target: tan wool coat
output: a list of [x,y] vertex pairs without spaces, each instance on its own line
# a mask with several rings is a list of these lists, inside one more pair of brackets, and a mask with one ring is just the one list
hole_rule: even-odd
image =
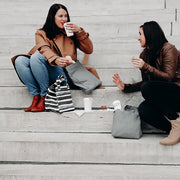
[[[36,34],[35,32],[35,37],[36,45],[27,53],[29,54],[20,54],[15,56],[11,58],[13,64],[14,66],[15,59],[19,56],[24,56],[29,57],[37,51],[35,50],[39,50],[39,52],[45,56],[50,65],[54,66],[55,65],[54,60],[58,57],[59,57],[58,51],[57,46],[58,47],[62,55],[62,57],[69,56],[71,56],[73,60],[77,60],[77,50],[75,46],[74,41],[69,37],[67,37],[65,33],[58,35],[52,40],[48,39],[46,35],[45,31],[41,30],[37,30]],[[81,28],[81,29],[82,30],[77,33],[75,33],[75,37],[77,41],[78,47],[80,50],[87,54],[91,54],[93,51],[93,45],[89,37],[89,34],[86,32]]]

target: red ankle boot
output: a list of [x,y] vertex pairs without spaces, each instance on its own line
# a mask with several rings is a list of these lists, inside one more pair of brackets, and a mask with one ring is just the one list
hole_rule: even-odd
[[40,112],[45,110],[45,97],[43,97],[45,96],[41,97],[38,103],[35,107],[33,107],[31,111],[34,112]]
[[25,112],[30,112],[32,109],[33,108],[38,104],[40,97],[40,95],[37,95],[33,97],[33,99],[32,103],[29,107],[24,109]]

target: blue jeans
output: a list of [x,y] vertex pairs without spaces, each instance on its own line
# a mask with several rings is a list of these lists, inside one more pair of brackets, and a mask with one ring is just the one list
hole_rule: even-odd
[[51,84],[55,82],[57,77],[60,75],[64,75],[67,79],[67,76],[65,72],[64,73],[64,68],[59,66],[50,66],[48,62],[46,60],[45,56],[41,54],[37,51],[37,52],[33,54],[30,58],[23,56],[19,56],[15,61],[15,67],[18,74],[23,83],[27,86],[29,93],[33,95],[34,96],[36,95],[45,96],[48,88]]

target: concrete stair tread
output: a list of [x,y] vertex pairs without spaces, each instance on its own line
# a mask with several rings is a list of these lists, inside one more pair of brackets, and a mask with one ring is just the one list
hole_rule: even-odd
[[22,179],[30,180],[31,179],[44,180],[45,177],[53,180],[57,180],[57,177],[61,178],[61,180],[74,180],[74,178],[78,178],[78,180],[98,180],[102,179],[107,180],[127,180],[127,177],[133,180],[137,180],[135,179],[142,180],[146,179],[149,180],[179,180],[180,176],[179,174],[180,168],[179,166],[165,166],[161,165],[157,166],[148,165],[87,165],[83,164],[71,165],[39,165],[19,164],[9,164],[5,165],[0,165],[0,178],[13,177],[17,180]]
[[[72,0],[62,0],[61,3],[68,7],[68,9],[71,13],[71,10],[87,12],[90,11],[96,11],[96,14],[98,10],[99,11],[101,12],[101,10],[107,12],[115,10],[128,9],[153,9],[164,9],[164,0],[151,0],[151,2],[146,2],[142,0],[136,1],[138,0],[125,0],[127,1],[121,0],[117,1],[117,0],[111,2],[111,4],[109,5],[106,0],[102,0],[99,2],[98,2],[95,0],[90,1],[87,3],[86,1],[80,0],[75,3],[74,4]],[[29,2],[25,0],[20,0],[13,2],[8,2],[4,0],[2,0],[0,5],[1,5],[3,11],[4,4],[5,4],[10,7],[16,9],[14,10],[19,10],[21,6],[31,9],[37,8],[41,7],[43,1],[44,6],[41,8],[42,10],[49,9],[50,5],[52,5],[52,2],[48,0],[40,0],[38,1],[34,0],[31,2]],[[96,4],[96,6],[93,5]]]
[[[139,53],[137,53],[129,52],[129,53],[125,55],[121,54],[113,54],[115,53],[109,54],[95,54],[90,55],[88,62],[86,65],[87,66],[95,67],[95,68],[107,70],[110,69],[130,69],[134,68],[135,69],[132,64],[131,60],[132,56],[139,57]],[[14,70],[11,60],[10,60],[12,56],[8,56],[10,57],[1,57],[3,62],[0,66],[0,71],[7,70]],[[78,56],[78,61],[79,59],[81,63],[85,54],[81,54],[79,55]]]
[[[91,36],[95,38],[110,37],[123,37],[121,36],[130,37],[134,37],[138,36],[139,26],[145,22],[143,21],[140,22],[128,23],[123,22],[119,23],[118,22],[114,23],[106,23],[102,22],[92,23],[87,23],[89,22],[79,24],[79,26],[81,26],[87,31],[88,31]],[[20,25],[16,25],[12,28],[11,29],[11,25],[1,26],[2,32],[0,30],[0,35],[6,35],[10,34],[14,36],[20,34],[33,37],[36,30],[42,27],[42,25],[33,25],[29,24],[25,26]],[[170,36],[172,32],[171,27],[171,22],[161,22],[163,23],[159,23],[163,29],[165,33],[165,34]],[[131,30],[134,29],[134,31]]]
[[0,130],[2,132],[14,132],[50,132],[73,132],[71,133],[77,132],[92,133],[98,132],[102,133],[106,132],[110,133],[112,124],[112,119],[113,111],[99,110],[94,110],[91,112],[85,112],[82,110],[78,110],[71,112],[62,113],[62,114],[52,112],[34,113],[29,113],[25,112],[22,110],[0,110],[0,125],[1,123]]
[[[84,110],[77,110],[70,112],[63,113],[61,114],[52,112],[30,113],[32,112],[27,113],[22,110],[0,110],[0,132],[34,132],[42,133],[40,132],[55,133],[64,133],[68,132],[75,133],[111,133],[112,126],[113,120],[113,109],[109,109],[107,110],[94,110],[90,112],[84,112]],[[161,133],[163,132],[145,123],[142,124],[144,134],[145,133]]]
[[[117,40],[113,39],[109,42],[106,44],[105,44],[101,42],[97,42],[93,40],[93,46],[94,50],[93,54],[99,54],[103,52],[105,54],[115,54],[113,53],[119,54],[123,54],[123,55],[131,53],[136,53],[142,50],[138,41],[137,38],[122,38],[121,41],[117,42]],[[20,37],[13,37],[11,40],[12,43],[7,47],[9,48],[3,47],[2,48],[4,49],[1,49],[1,56],[7,56],[6,52],[11,54],[7,54],[11,56],[15,55],[15,53],[18,54],[18,49],[21,49],[22,52],[20,53],[26,52],[26,48],[30,47],[29,48],[29,50],[32,48],[35,43],[34,42],[34,36],[32,36],[32,38],[27,37],[23,37],[19,36]],[[8,44],[9,38],[10,37],[0,37],[0,39],[5,46]],[[80,53],[81,52],[78,48],[78,53]],[[23,47],[23,45],[26,46],[28,47]],[[16,49],[13,49],[14,48]]]
[[[77,108],[83,108],[83,98],[86,97],[92,97],[93,99],[93,108],[101,108],[102,105],[106,105],[108,107],[112,107],[112,102],[117,99],[121,100],[121,102],[123,106],[127,104],[133,105],[136,106],[140,104],[143,100],[142,95],[141,97],[140,92],[130,93],[124,93],[121,91],[116,87],[105,87],[105,89],[98,89],[94,90],[91,94],[88,95],[84,94],[84,92],[80,90],[71,90],[72,97],[74,105]],[[0,87],[0,94],[3,94],[3,96],[0,96],[0,107],[1,109],[14,108],[18,109],[19,108],[24,108],[30,105],[32,101],[32,95],[29,94],[27,88],[25,87]],[[9,99],[9,101],[6,100]]]
[[[72,180],[76,179],[81,180],[145,180],[180,180],[180,143],[173,146],[164,146],[159,144],[159,141],[167,135],[147,125],[143,126],[144,135],[140,140],[124,139],[116,139],[111,136],[111,130],[113,119],[113,111],[100,110],[102,105],[112,108],[112,102],[117,99],[120,99],[123,106],[127,104],[138,106],[143,99],[140,92],[127,94],[122,93],[112,82],[111,75],[117,71],[125,82],[136,82],[140,79],[139,72],[136,72],[129,60],[133,56],[138,56],[141,50],[137,41],[139,25],[143,24],[145,21],[154,20],[160,23],[169,41],[180,50],[180,7],[180,1],[174,0],[153,0],[149,1],[139,0],[114,0],[110,2],[106,0],[97,1],[93,0],[89,1],[81,0],[76,1],[72,0],[62,0],[61,3],[67,6],[71,17],[71,21],[81,26],[90,33],[90,37],[94,44],[94,52],[90,57],[88,65],[96,67],[106,89],[98,89],[89,95],[85,95],[81,90],[72,90],[73,103],[78,109],[79,113],[82,113],[83,105],[83,97],[87,97],[91,96],[93,99],[93,112],[87,112],[80,116],[73,112],[69,112],[61,114],[48,112],[38,113],[24,113],[23,108],[31,105],[32,97],[28,92],[27,89],[18,79],[11,64],[10,57],[19,53],[27,53],[34,45],[34,32],[43,25],[49,8],[53,2],[48,0],[31,0],[33,1],[21,0],[12,1],[0,0],[0,17],[1,21],[0,30],[0,37],[1,45],[0,56],[1,60],[0,71],[1,80],[0,83],[0,104],[0,179],[7,180],[59,180]],[[78,52],[78,59],[83,59],[83,53]]]
[[171,8],[175,7],[179,8],[180,6],[180,1],[169,0],[166,2],[167,8]]
[[[140,72],[138,69],[133,68],[129,69],[131,68],[126,69],[122,68],[121,69],[115,68],[117,69],[111,69],[110,67],[107,69],[102,69],[96,68],[97,71],[102,82],[103,86],[115,86],[115,85],[112,80],[112,77],[114,73],[118,73],[123,81],[131,83],[132,82],[136,82],[141,81],[141,77]],[[23,86],[22,82],[19,79],[14,69],[7,70],[5,69],[1,69],[0,72],[0,77],[4,77],[4,78],[0,80],[0,86]]]
[[159,141],[167,136],[164,135],[149,135],[145,134],[142,138],[138,140],[130,139],[121,139],[113,138],[110,134],[66,133],[23,133],[13,132],[9,133],[5,132],[0,132],[0,161],[5,162],[24,162],[59,163],[110,163],[115,164],[119,163],[134,164],[149,164],[170,165],[174,164],[179,165],[180,159],[179,153],[180,149],[180,143],[173,146],[164,146],[159,144]]
[[[124,23],[129,22],[130,23],[134,22],[141,23],[150,20],[155,20],[159,22],[174,22],[175,20],[175,12],[174,8],[170,8],[172,9],[160,9],[140,10],[132,9],[131,11],[127,11],[127,9],[123,9],[120,11],[114,11],[93,12],[89,13],[90,11],[85,13],[82,11],[70,11],[71,21],[76,23],[77,24],[83,24],[87,22],[90,23],[103,23],[101,22],[108,23],[118,23],[122,22]],[[39,11],[39,10],[34,8],[32,9],[23,9],[20,7],[17,11],[16,16],[13,16],[13,12],[9,12],[7,11],[1,14],[0,15],[1,20],[4,26],[12,25],[18,26],[31,25],[39,25],[41,26],[44,22],[47,15],[48,7],[40,12]],[[7,15],[12,15],[10,19]],[[28,13],[24,13],[23,11],[27,11],[28,11]],[[32,16],[29,16],[30,13],[32,13]],[[124,20],[126,17],[126,22]],[[156,14],[156,16],[153,15]]]
[[[140,139],[139,140],[129,139],[113,138],[111,134],[107,133],[108,134],[92,133],[49,133],[45,132],[40,133],[24,132],[0,132],[0,142],[32,142],[36,143],[41,142],[39,143],[61,142],[68,143],[70,142],[75,143],[79,142],[80,143],[107,143],[124,144],[122,143],[143,144],[155,144],[158,142],[167,135],[150,135],[146,134]],[[180,144],[176,146],[180,148]]]
[[[109,59],[116,59],[121,57],[122,64],[126,62],[128,58],[134,55],[140,56],[139,55],[139,54],[142,50],[137,39],[138,39],[138,30],[135,37],[122,37],[124,36],[116,37],[111,37],[107,36],[101,37],[97,37],[97,38],[90,35],[91,40],[92,39],[94,46],[94,50],[93,54],[90,55],[90,61],[92,61],[92,64],[95,65],[102,66],[102,62],[100,65],[95,62],[99,59],[105,59],[105,61]],[[2,62],[0,67],[6,66],[10,64],[10,58],[17,54],[27,53],[35,44],[34,39],[34,33],[30,38],[29,34],[28,36],[12,36],[11,38],[7,36],[0,36],[0,40],[3,45],[0,50],[0,55]],[[175,44],[178,49],[180,49],[180,35],[175,35],[177,36],[167,36],[167,40],[168,39],[170,43]],[[81,60],[83,57],[83,53],[80,51],[78,51],[78,58]],[[113,61],[112,66],[116,63],[118,63],[118,61]],[[175,31],[178,32],[178,29]],[[107,67],[109,66],[104,65]],[[122,60],[125,59],[124,61]]]

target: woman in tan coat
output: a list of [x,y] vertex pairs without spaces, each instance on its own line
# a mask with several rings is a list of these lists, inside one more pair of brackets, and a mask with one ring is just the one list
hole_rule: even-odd
[[50,85],[55,82],[56,78],[60,75],[64,75],[67,79],[68,83],[73,86],[73,84],[65,71],[64,67],[71,64],[65,56],[71,56],[72,59],[76,61],[77,59],[77,48],[87,54],[91,54],[93,51],[93,46],[91,41],[89,38],[89,34],[85,32],[82,28],[72,23],[68,23],[66,27],[68,30],[74,33],[74,36],[70,37],[67,36],[64,29],[64,23],[70,22],[70,18],[67,9],[64,5],[60,4],[53,4],[50,8],[47,17],[46,21],[43,27],[35,33],[36,44],[27,55],[18,55],[12,58],[13,63],[15,67],[17,73],[21,80],[27,87],[29,92],[34,96],[32,103],[30,107],[23,109],[26,111],[34,111],[32,112],[40,111],[44,111],[45,108],[44,101],[47,90]]
[[158,23],[154,21],[144,23],[139,30],[139,40],[141,45],[144,49],[139,58],[134,57],[131,59],[134,66],[141,70],[142,77],[142,81],[137,83],[131,84],[126,84],[122,82],[118,74],[114,74],[113,79],[118,88],[125,92],[130,92],[141,91],[142,95],[145,99],[140,105],[138,109],[141,120],[146,122],[157,128],[167,132],[169,135],[168,137],[160,141],[161,144],[168,145],[172,145],[178,143],[180,140],[180,120],[179,116],[177,112],[180,112],[180,61],[178,61],[179,52],[174,45],[170,44],[167,40],[161,28]]

